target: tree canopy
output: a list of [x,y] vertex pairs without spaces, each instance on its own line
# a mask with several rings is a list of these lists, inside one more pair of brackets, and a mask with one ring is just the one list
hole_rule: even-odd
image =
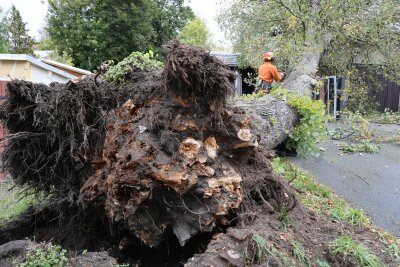
[[144,51],[157,48],[170,39],[174,38],[178,33],[178,31],[193,14],[189,8],[183,6],[183,0],[141,0],[135,1],[113,0],[49,0],[48,21],[48,32],[58,51],[66,51],[72,58],[76,66],[92,70],[102,62],[111,59],[117,61],[121,60],[133,51]]
[[9,47],[8,48],[8,53],[23,54],[33,54],[33,48],[35,44],[35,40],[28,34],[28,30],[26,28],[27,23],[23,22],[22,18],[19,12],[13,4],[10,10],[8,15],[5,19],[5,25]]
[[321,52],[320,71],[324,74],[341,74],[348,68],[355,59],[362,59],[364,63],[369,63],[379,61],[393,71],[398,70],[400,59],[398,49],[400,43],[399,24],[400,5],[398,0],[372,0],[368,1],[354,0],[343,1],[339,0],[271,0],[265,1],[235,0],[221,13],[218,20],[231,39],[237,51],[242,53],[243,64],[257,66],[262,59],[261,54],[267,50],[276,52],[279,66],[289,71],[297,64],[300,57],[306,53]]
[[199,17],[195,17],[195,18],[187,23],[184,27],[180,33],[178,37],[179,40],[186,44],[192,45],[196,45],[205,48],[209,48],[210,46],[210,40],[211,34],[204,20],[200,19]]
[[186,25],[187,21],[194,18],[194,14],[190,7],[184,5],[184,0],[155,0],[156,9],[155,10],[155,17],[153,21],[153,26],[155,30],[156,34],[154,45],[156,48],[160,47],[168,41],[176,38],[179,31]]

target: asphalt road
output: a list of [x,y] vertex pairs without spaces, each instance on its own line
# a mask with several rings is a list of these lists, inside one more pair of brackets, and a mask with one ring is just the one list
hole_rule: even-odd
[[[400,145],[392,144],[382,144],[381,150],[376,154],[349,154],[339,155],[342,153],[332,139],[318,145],[326,150],[317,158],[289,158],[292,162],[311,173],[319,183],[326,185],[339,195],[348,201],[355,207],[364,209],[375,224],[399,237],[400,237]],[[387,132],[391,133],[400,130],[400,126],[386,126],[374,125],[373,128],[378,129],[383,136]]]

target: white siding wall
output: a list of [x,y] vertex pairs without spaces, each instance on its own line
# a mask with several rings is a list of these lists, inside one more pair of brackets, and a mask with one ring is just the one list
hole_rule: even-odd
[[32,68],[31,69],[32,73],[32,77],[31,78],[32,82],[40,83],[49,84],[52,82],[55,82],[66,83],[69,79],[60,75],[44,69],[39,67],[32,64]]

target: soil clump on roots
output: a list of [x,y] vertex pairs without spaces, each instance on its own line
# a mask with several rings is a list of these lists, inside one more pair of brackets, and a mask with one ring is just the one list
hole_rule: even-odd
[[[326,259],[335,266],[335,258],[329,258],[323,244],[346,232],[356,233],[356,228],[343,225],[341,229],[331,221],[308,212],[298,203],[294,190],[280,177],[273,172],[269,158],[273,153],[258,145],[262,134],[257,129],[257,121],[244,109],[233,105],[229,100],[233,93],[234,72],[203,49],[175,43],[168,45],[169,53],[163,70],[149,72],[133,70],[125,84],[111,84],[105,81],[95,82],[93,77],[65,84],[54,83],[49,86],[21,81],[9,82],[7,100],[1,109],[1,118],[8,130],[7,144],[3,156],[4,167],[9,171],[17,185],[31,190],[38,195],[47,194],[49,207],[33,215],[26,214],[19,223],[26,231],[18,233],[18,224],[6,226],[0,233],[0,244],[30,236],[37,236],[37,241],[50,240],[69,249],[71,259],[86,249],[93,251],[107,251],[120,261],[145,266],[233,266],[256,265],[257,250],[254,241],[257,235],[268,241],[268,251],[281,251],[271,256],[270,266],[284,266],[279,255],[293,258],[291,240],[297,239],[314,258]],[[284,211],[292,221],[292,226],[288,232],[281,229],[279,217]],[[104,260],[103,256],[96,254],[93,258]],[[379,246],[375,244],[374,249],[379,252]]]

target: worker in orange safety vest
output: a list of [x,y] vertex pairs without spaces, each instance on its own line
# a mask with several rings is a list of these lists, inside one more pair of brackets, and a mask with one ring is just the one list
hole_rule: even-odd
[[263,54],[264,61],[265,63],[259,67],[258,74],[260,80],[260,84],[261,90],[267,93],[269,93],[272,87],[272,85],[273,81],[280,82],[284,77],[284,73],[279,73],[276,67],[273,63],[275,59],[274,54],[271,52],[267,52]]

